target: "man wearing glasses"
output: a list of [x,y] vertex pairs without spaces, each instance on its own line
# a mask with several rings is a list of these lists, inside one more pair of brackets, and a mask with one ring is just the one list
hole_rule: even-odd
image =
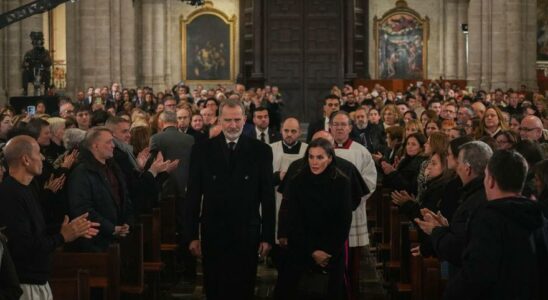
[[526,139],[538,142],[543,150],[545,156],[548,155],[548,142],[546,138],[547,132],[544,130],[542,121],[538,117],[533,115],[530,115],[525,117],[522,121],[520,125],[520,133],[521,139]]

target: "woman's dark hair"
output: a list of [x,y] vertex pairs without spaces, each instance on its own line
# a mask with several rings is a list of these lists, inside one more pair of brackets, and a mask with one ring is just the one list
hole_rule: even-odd
[[519,141],[519,136],[518,138],[517,134],[510,130],[501,130],[494,136],[495,140],[498,136],[504,136],[508,141],[508,142],[512,144],[512,146],[513,148],[518,141]]
[[418,133],[418,132],[410,135],[406,138],[404,144],[403,142],[403,147],[406,147],[407,145],[408,140],[411,138],[415,138],[419,144],[422,150],[420,151],[422,152],[417,155],[422,155],[420,154],[424,153],[424,145],[426,142],[426,138],[422,133]]
[[417,120],[417,115],[415,111],[409,110],[405,112],[404,115],[405,118],[405,115],[410,114],[412,119]]
[[533,171],[535,175],[542,183],[542,187],[541,191],[537,191],[537,197],[538,201],[548,207],[548,159],[539,162],[533,167]]
[[519,152],[525,159],[530,167],[534,166],[537,163],[543,160],[544,156],[543,151],[540,145],[536,142],[529,140],[523,140],[515,144],[515,151]]
[[[322,138],[317,138],[319,139],[312,140],[309,144],[305,153],[304,158],[304,166],[303,170],[310,170],[308,159],[309,152],[311,148],[321,148],[325,151],[328,156],[332,158],[332,161],[328,168],[335,163],[335,152],[334,147],[331,143],[331,142],[326,139]],[[331,175],[336,175],[336,169],[332,168],[334,173]]]

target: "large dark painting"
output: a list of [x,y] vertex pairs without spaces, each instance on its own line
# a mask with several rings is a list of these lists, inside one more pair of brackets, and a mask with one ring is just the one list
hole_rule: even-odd
[[537,5],[538,5],[537,10],[538,15],[537,20],[537,61],[548,61],[548,0],[538,0]]
[[208,1],[206,6],[194,12],[186,19],[182,20],[183,46],[183,80],[190,81],[207,81],[211,82],[234,81],[234,29],[235,17],[229,18],[223,13],[213,8],[211,3]]
[[427,44],[428,28],[428,18],[423,19],[414,11],[408,8],[405,1],[398,1],[396,8],[389,11],[380,19],[375,18],[374,23],[375,27],[376,49],[376,62],[377,78],[382,79],[421,79],[426,78]]

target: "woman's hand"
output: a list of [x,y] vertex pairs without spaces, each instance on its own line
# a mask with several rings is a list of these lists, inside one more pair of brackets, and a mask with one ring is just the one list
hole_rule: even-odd
[[381,164],[382,169],[384,174],[387,175],[395,171],[397,171],[396,170],[393,165],[390,164],[385,161],[382,161]]
[[312,256],[317,265],[321,266],[322,267],[326,267],[328,264],[331,257],[329,254],[321,250],[317,250],[312,253]]
[[383,157],[383,155],[379,152],[375,153],[373,153],[371,154],[373,159],[375,160],[373,161],[379,162]]
[[408,191],[403,191],[397,192],[399,191],[395,191],[391,193],[392,201],[395,204],[399,206],[403,205],[404,204],[409,201],[415,201],[415,196],[411,194],[411,195],[406,192]]

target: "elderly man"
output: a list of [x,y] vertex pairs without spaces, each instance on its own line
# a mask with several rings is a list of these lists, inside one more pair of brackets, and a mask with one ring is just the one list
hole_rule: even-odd
[[66,102],[60,106],[59,111],[59,116],[63,118],[66,118],[70,116],[74,117],[75,115],[75,109],[73,104],[69,102]]
[[37,198],[37,193],[33,178],[42,173],[42,157],[38,143],[32,138],[24,135],[12,138],[7,144],[4,150],[5,159],[9,168],[9,174],[0,185],[0,227],[6,226],[5,234],[9,240],[8,247],[14,263],[23,291],[22,300],[51,300],[52,296],[48,283],[51,270],[50,264],[53,252],[65,242],[70,242],[80,237],[90,238],[96,235],[99,224],[87,221],[88,213],[84,211],[71,221],[65,216],[61,228],[53,231],[47,228],[42,209],[41,200]]
[[352,224],[349,236],[350,257],[349,267],[353,298],[357,300],[359,288],[359,272],[360,268],[361,254],[365,246],[369,245],[369,240],[367,227],[366,204],[366,200],[376,188],[377,178],[377,174],[375,164],[369,151],[362,145],[353,141],[350,137],[352,126],[349,115],[344,111],[337,111],[332,114],[330,120],[330,128],[335,141],[335,152],[337,156],[345,159],[353,163],[360,172],[370,192],[371,193],[363,197],[361,202],[357,209],[353,212]]
[[541,120],[536,116],[532,115],[527,115],[529,116],[524,117],[520,125],[520,135],[522,140],[526,139],[534,141],[539,143],[543,151],[545,158],[548,154],[548,142],[546,138],[548,136],[548,132],[543,128],[543,124]]
[[231,298],[236,299],[253,299],[257,267],[258,254],[263,257],[267,255],[274,241],[275,203],[272,175],[272,152],[269,146],[257,140],[242,135],[245,118],[245,109],[240,101],[228,99],[221,104],[219,120],[222,127],[222,134],[214,138],[194,145],[190,163],[190,177],[185,205],[185,236],[190,242],[189,249],[196,256],[203,255],[204,285],[207,298],[211,300]]
[[116,236],[124,236],[129,233],[129,224],[132,218],[132,205],[130,200],[124,175],[117,164],[113,159],[114,145],[112,132],[105,127],[94,127],[88,131],[83,142],[83,148],[79,155],[80,162],[70,174],[67,184],[67,193],[69,200],[69,211],[73,217],[89,211],[91,220],[101,223],[99,235],[90,241],[79,241],[81,250],[93,252],[101,252],[107,249]]
[[354,116],[355,118],[355,126],[353,126],[351,135],[353,140],[359,143],[365,147],[371,153],[384,152],[387,147],[386,140],[383,135],[382,129],[377,125],[369,123],[367,109],[363,107],[356,109]]
[[492,149],[486,144],[480,141],[472,141],[461,146],[458,155],[456,172],[463,184],[461,197],[459,202],[460,204],[455,213],[450,224],[441,215],[428,211],[423,212],[424,222],[418,219],[414,219],[424,232],[431,235],[434,250],[439,258],[447,261],[457,267],[462,266],[462,255],[465,247],[466,225],[470,217],[481,205],[486,204],[485,191],[483,183],[485,168],[493,153]]

